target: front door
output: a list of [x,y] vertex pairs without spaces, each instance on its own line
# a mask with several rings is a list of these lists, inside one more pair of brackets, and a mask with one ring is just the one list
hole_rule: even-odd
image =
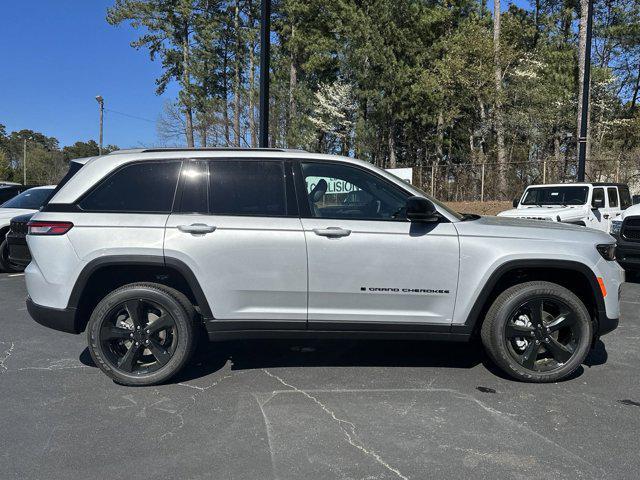
[[420,324],[437,324],[444,327],[451,323],[458,279],[459,246],[457,232],[451,223],[420,224],[406,221],[405,204],[410,194],[378,174],[360,166],[327,162],[301,162],[298,174],[302,180],[297,182],[304,231],[307,243],[309,279],[309,328],[375,329],[389,323],[414,327]]
[[211,308],[215,321],[237,321],[237,328],[267,328],[270,320],[280,328],[288,324],[291,328],[306,329],[307,299],[307,264],[305,240],[292,188],[287,192],[284,162],[275,160],[231,160],[221,159],[208,162],[192,162],[188,168],[183,169],[178,212],[174,212],[168,219],[164,246],[165,256],[175,258],[187,264],[198,279]]

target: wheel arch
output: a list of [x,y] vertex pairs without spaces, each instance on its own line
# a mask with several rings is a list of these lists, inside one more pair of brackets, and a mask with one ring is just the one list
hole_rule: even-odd
[[75,330],[79,333],[84,331],[90,315],[97,304],[106,294],[123,285],[143,281],[158,283],[175,289],[185,294],[199,309],[203,318],[214,318],[211,309],[198,280],[190,268],[183,262],[175,258],[155,256],[124,256],[107,256],[98,258],[88,263],[83,269],[77,279],[70,295],[67,309],[75,311]]
[[577,295],[584,302],[596,325],[596,331],[601,318],[606,317],[606,313],[604,301],[597,278],[591,269],[585,264],[576,261],[540,259],[511,260],[497,267],[487,281],[476,299],[464,324],[458,327],[454,327],[453,331],[458,331],[476,335],[484,320],[484,316],[495,299],[503,291],[511,286],[533,280],[544,280],[564,286]]

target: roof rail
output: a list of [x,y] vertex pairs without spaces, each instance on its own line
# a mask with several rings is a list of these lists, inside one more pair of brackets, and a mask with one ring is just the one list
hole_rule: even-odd
[[196,152],[203,151],[246,151],[269,152],[298,152],[302,153],[307,151],[300,149],[276,148],[255,148],[233,147],[204,147],[190,148],[168,147],[162,148],[147,148],[129,149],[117,150],[109,153],[108,155],[140,153],[178,152],[185,151],[192,151]]

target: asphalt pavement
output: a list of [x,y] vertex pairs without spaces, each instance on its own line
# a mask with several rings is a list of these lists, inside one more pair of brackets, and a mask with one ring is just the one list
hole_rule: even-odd
[[640,284],[624,284],[620,328],[599,342],[582,368],[569,380],[556,384],[539,385],[520,383],[505,378],[489,364],[477,344],[382,341],[246,341],[204,345],[185,373],[168,385],[144,388],[122,387],[112,382],[94,366],[86,349],[86,337],[52,331],[33,322],[26,311],[24,277],[1,274],[0,279],[0,479],[9,479],[350,479],[511,478],[515,479],[640,478]]

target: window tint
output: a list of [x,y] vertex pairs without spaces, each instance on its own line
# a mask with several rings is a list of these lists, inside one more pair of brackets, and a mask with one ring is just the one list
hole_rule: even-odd
[[372,220],[388,220],[405,218],[405,209],[406,199],[409,195],[375,175],[356,167],[342,164],[316,163],[301,163],[310,210],[313,217],[326,218]]
[[16,208],[38,210],[43,206],[50,197],[53,191],[53,188],[36,188],[27,190],[3,204],[1,208]]
[[181,162],[147,162],[129,165],[114,173],[103,182],[84,199],[80,203],[81,208],[92,211],[121,212],[144,212],[167,213],[171,211],[174,196],[181,164]]
[[211,213],[221,215],[286,216],[286,201],[283,163],[278,161],[227,160],[209,162],[210,171],[209,204]]
[[592,202],[592,206],[595,207],[598,202],[603,208],[604,204],[604,189],[602,188],[595,188],[593,189]]
[[620,205],[622,210],[629,208],[632,204],[632,202],[630,194],[628,187],[624,186],[620,186],[622,187],[618,187],[620,199]]
[[202,213],[206,214],[209,212],[208,199],[208,193],[209,177],[208,164],[205,162],[189,162],[184,164],[181,172],[182,192],[182,197],[179,211],[183,213]]
[[614,187],[609,187],[607,190],[609,203],[609,207],[614,208],[614,207],[618,207],[618,200],[617,189]]

